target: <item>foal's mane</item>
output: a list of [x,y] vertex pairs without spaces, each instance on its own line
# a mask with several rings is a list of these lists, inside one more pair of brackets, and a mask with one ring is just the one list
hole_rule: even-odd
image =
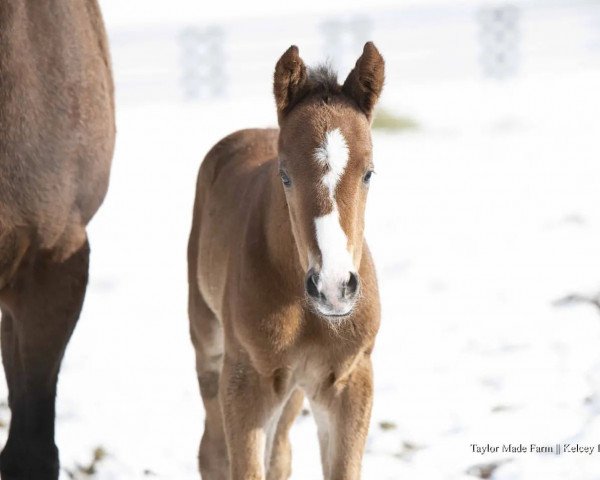
[[324,63],[308,69],[308,90],[307,95],[320,95],[325,103],[329,103],[332,96],[339,94],[341,91],[341,87],[338,83],[337,74],[332,68],[329,63]]

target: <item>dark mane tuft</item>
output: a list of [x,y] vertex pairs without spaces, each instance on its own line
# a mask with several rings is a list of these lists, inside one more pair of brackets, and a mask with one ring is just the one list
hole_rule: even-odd
[[341,93],[341,86],[338,84],[337,75],[329,64],[321,64],[314,67],[309,68],[308,73],[308,82],[310,90],[310,93],[320,95],[325,103],[329,103],[332,96]]

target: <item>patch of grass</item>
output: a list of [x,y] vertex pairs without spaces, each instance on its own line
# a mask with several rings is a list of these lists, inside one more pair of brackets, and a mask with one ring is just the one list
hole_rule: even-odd
[[88,465],[84,465],[77,463],[74,470],[64,468],[67,475],[70,479],[77,480],[81,480],[89,478],[93,476],[97,473],[97,466],[102,460],[106,458],[107,454],[106,450],[102,446],[98,446],[93,450],[92,454],[92,458]]
[[418,123],[410,117],[397,115],[390,111],[384,108],[381,108],[376,111],[372,126],[373,129],[394,132],[418,130],[420,128]]
[[388,421],[382,421],[379,423],[379,427],[383,430],[385,431],[394,430],[398,427],[397,426],[394,422]]
[[397,458],[406,461],[410,461],[415,454],[419,451],[425,448],[426,446],[418,445],[410,441],[404,440],[401,446],[401,450],[393,455]]
[[497,469],[501,466],[511,461],[510,459],[503,459],[495,462],[473,465],[467,469],[466,474],[475,477],[482,479],[491,479]]
[[516,409],[512,406],[503,404],[499,404],[497,405],[496,405],[491,409],[492,413],[500,413],[510,411]]

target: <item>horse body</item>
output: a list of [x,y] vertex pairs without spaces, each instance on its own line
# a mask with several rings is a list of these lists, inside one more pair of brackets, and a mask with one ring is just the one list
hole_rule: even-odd
[[[193,222],[188,249],[190,330],[196,353],[199,384],[206,411],[206,423],[199,454],[199,464],[203,479],[287,479],[291,473],[288,433],[306,394],[318,424],[323,470],[326,479],[359,479],[361,459],[368,427],[372,398],[371,352],[379,325],[380,308],[374,265],[362,233],[366,186],[362,184],[363,172],[370,168],[369,110],[360,109],[360,100],[350,96],[352,81],[345,82],[344,91],[307,75],[293,86],[288,80],[305,67],[293,47],[279,61],[275,76],[275,89],[281,130],[243,130],[224,138],[207,155],[199,171]],[[334,279],[329,240],[347,253],[342,280]],[[372,66],[372,58],[384,63],[372,44],[368,44],[355,70]],[[327,172],[335,172],[334,157],[341,152],[349,155],[334,182]],[[294,185],[288,188],[282,185],[283,167],[287,169]],[[277,94],[280,82],[288,81],[284,99]],[[352,278],[360,279],[360,291],[355,299]],[[318,163],[320,152],[330,160],[322,169]],[[377,97],[383,80],[383,70],[377,73]],[[341,148],[335,148],[335,136],[345,137]],[[341,231],[345,241],[336,242]],[[288,100],[282,109],[280,100]]]
[[27,236],[34,238],[41,248],[65,250],[60,254],[67,256],[85,240],[85,227],[98,208],[106,192],[114,140],[114,122],[113,91],[106,39],[99,10],[94,1],[41,2],[30,6],[24,1],[6,1],[0,8],[0,40],[3,46],[0,56],[0,119],[2,130],[0,138],[0,224],[3,234],[16,230],[27,230]]
[[86,226],[103,201],[107,189],[115,136],[113,86],[107,40],[97,1],[72,0],[35,2],[7,0],[0,4],[0,197],[0,305],[2,312],[2,354],[7,380],[12,418],[8,440],[0,459],[1,478],[56,478],[58,474],[58,457],[54,441],[54,403],[57,375],[65,348],[79,315],[86,287],[89,250],[87,241]]

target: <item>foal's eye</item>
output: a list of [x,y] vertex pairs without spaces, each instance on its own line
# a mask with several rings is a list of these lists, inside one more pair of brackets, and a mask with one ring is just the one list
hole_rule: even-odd
[[371,170],[370,170],[366,172],[363,178],[363,182],[366,184],[369,184],[370,181],[373,173],[375,173]]
[[284,186],[288,187],[291,185],[291,181],[289,177],[285,172],[281,170],[279,173],[283,184]]

